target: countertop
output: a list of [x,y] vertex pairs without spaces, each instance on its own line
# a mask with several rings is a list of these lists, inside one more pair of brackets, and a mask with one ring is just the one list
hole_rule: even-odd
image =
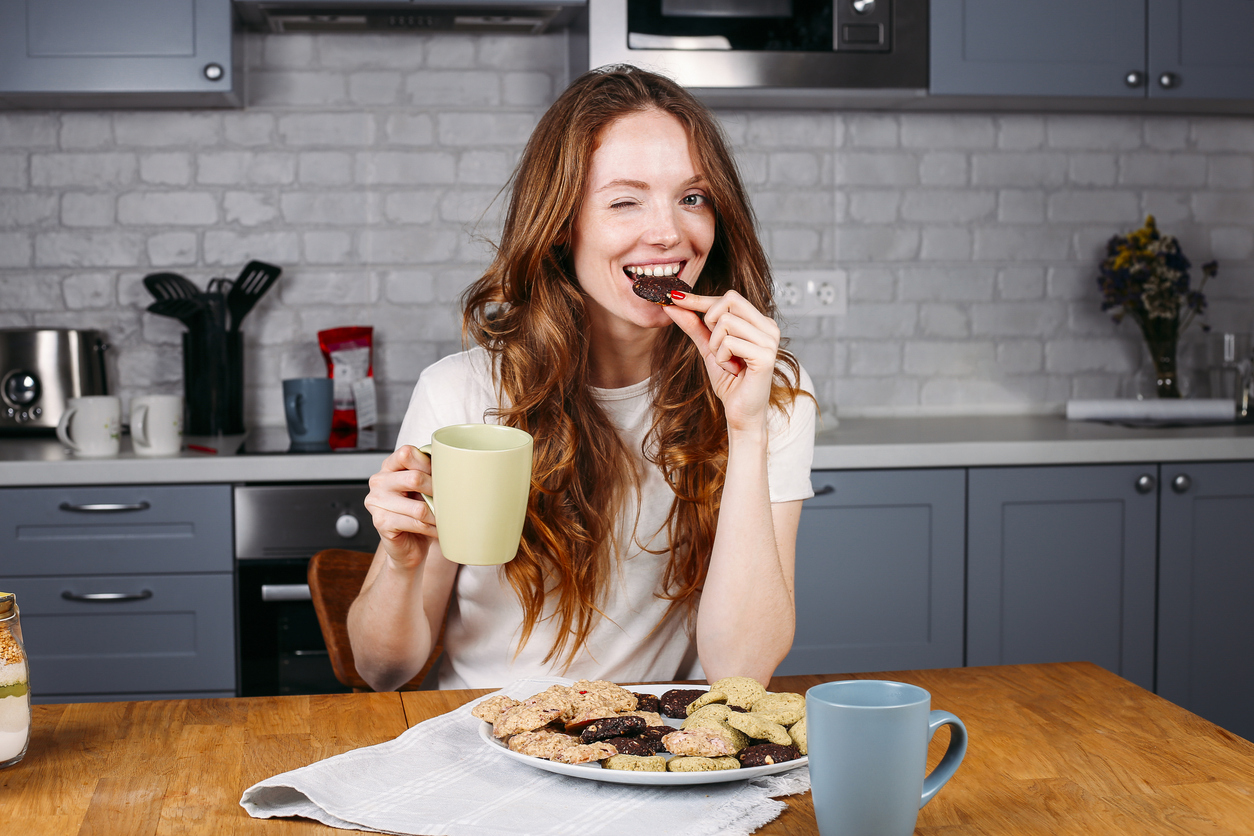
[[[970,735],[969,750],[954,778],[919,812],[919,834],[963,833],[969,836],[1054,836],[1061,834],[1251,833],[1254,812],[1254,745],[1095,665],[1083,662],[856,674],[775,677],[771,690],[802,692],[823,680],[885,678],[917,684],[930,692],[933,706],[961,717]],[[336,754],[393,739],[406,729],[488,692],[479,690],[179,700],[34,706],[31,746],[24,760],[0,773],[6,816],[30,836],[91,832],[168,834],[330,834],[331,829],[306,819],[252,820],[237,803],[243,791],[256,782]],[[756,833],[818,836],[810,792],[785,797],[786,810]],[[929,747],[928,769],[936,764],[949,736],[941,731]]]
[[[1189,461],[1254,460],[1254,423],[1166,428],[1131,427],[1084,421],[1068,421],[1060,416],[959,416],[907,418],[842,418],[836,428],[821,431],[816,438],[814,469],[881,469]],[[364,481],[377,471],[387,452],[346,450],[317,454],[270,453],[237,455],[226,449],[216,455],[187,450],[174,457],[146,458],[135,456],[125,436],[120,457],[104,459],[75,458],[54,437],[0,438],[0,487],[53,485]],[[272,441],[283,434],[283,428],[264,428],[251,435]],[[232,447],[209,439],[194,439],[203,446]],[[282,445],[256,444],[262,450],[282,449]]]

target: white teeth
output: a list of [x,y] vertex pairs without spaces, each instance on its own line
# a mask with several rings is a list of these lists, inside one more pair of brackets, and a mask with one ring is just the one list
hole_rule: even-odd
[[680,272],[682,265],[675,263],[674,264],[646,266],[630,266],[625,268],[627,272],[637,276],[658,277],[671,277],[675,276]]

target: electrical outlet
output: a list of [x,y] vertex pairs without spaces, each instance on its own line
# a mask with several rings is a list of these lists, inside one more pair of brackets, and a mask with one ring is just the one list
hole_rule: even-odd
[[847,312],[847,274],[841,270],[822,271],[778,271],[775,276],[776,303],[780,313],[785,318],[832,316],[844,316]]

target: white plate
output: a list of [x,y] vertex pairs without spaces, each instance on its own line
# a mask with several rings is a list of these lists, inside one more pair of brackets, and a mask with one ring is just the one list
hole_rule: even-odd
[[[532,767],[577,778],[614,783],[661,786],[676,786],[715,783],[744,780],[786,771],[809,764],[806,756],[779,764],[704,772],[636,772],[621,770],[604,769],[598,763],[566,764],[525,755],[510,750],[504,743],[493,736],[491,724],[481,721],[479,731],[480,737],[507,757]],[[672,689],[708,690],[708,686],[678,684],[674,685],[653,685],[625,686],[630,690],[637,693],[660,695]],[[663,716],[663,721],[677,729],[683,721]],[[671,754],[663,752],[663,756],[669,759]]]

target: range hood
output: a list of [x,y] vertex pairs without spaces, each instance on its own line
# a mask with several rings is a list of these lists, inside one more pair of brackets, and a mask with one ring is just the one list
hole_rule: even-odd
[[537,34],[567,27],[588,0],[451,0],[282,0],[234,0],[234,6],[241,21],[247,29],[271,33],[314,32],[398,33],[429,34],[445,32]]

